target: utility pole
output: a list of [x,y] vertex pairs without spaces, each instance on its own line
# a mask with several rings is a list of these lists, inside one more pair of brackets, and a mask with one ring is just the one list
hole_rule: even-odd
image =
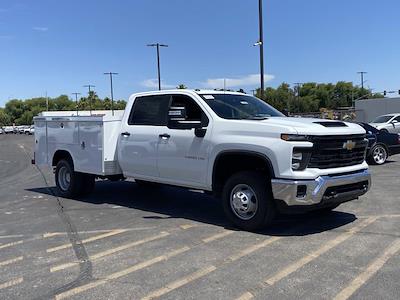
[[367,72],[363,71],[361,71],[356,73],[360,74],[361,78],[361,87],[363,91],[364,88],[364,74],[367,74]]
[[95,85],[87,84],[89,85],[85,85],[82,87],[87,87],[88,89],[88,96],[89,104],[90,112],[90,116],[92,113],[92,102],[90,96],[92,86],[94,89]]
[[156,43],[154,44],[149,44],[146,46],[151,47],[156,47],[157,51],[157,60],[158,78],[158,82],[159,90],[161,90],[161,83],[160,66],[160,47],[168,47],[168,45],[164,44]]
[[259,46],[260,50],[260,93],[262,99],[264,96],[264,56],[263,37],[263,16],[262,1],[264,0],[259,0],[259,40],[253,45],[255,46]]
[[76,105],[76,111],[78,117],[78,95],[82,94],[80,93],[76,92],[71,94],[75,95]]
[[110,72],[105,72],[104,75],[109,75],[110,79],[111,98],[111,102],[112,116],[114,116],[114,105],[113,88],[113,75],[118,75],[118,73]]

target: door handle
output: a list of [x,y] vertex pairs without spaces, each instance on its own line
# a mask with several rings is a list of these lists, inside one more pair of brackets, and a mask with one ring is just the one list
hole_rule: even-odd
[[169,139],[170,137],[170,135],[166,133],[162,134],[160,134],[159,137],[163,139]]
[[128,132],[122,132],[121,135],[124,136],[130,136],[130,133]]

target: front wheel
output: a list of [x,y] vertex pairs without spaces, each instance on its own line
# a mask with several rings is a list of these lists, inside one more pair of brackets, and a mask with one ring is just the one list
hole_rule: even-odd
[[271,223],[275,217],[276,211],[270,185],[266,176],[262,173],[251,171],[242,171],[231,176],[226,182],[223,189],[222,198],[224,211],[228,219],[239,228],[251,231],[263,228]]
[[373,164],[381,165],[385,163],[387,159],[388,155],[387,151],[385,147],[381,145],[376,145],[371,149],[371,153],[369,159]]

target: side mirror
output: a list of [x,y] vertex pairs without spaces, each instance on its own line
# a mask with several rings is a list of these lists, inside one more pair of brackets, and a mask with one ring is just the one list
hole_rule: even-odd
[[400,123],[396,120],[392,120],[391,123],[393,124],[395,124]]

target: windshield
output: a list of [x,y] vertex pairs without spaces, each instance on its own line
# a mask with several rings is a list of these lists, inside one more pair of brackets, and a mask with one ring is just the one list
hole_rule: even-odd
[[389,121],[393,116],[391,115],[387,116],[381,116],[376,118],[372,123],[385,123]]
[[205,101],[218,116],[227,119],[240,119],[261,120],[265,119],[269,117],[283,117],[284,115],[274,108],[263,101],[255,97],[246,95],[228,94],[205,94],[201,96]]

